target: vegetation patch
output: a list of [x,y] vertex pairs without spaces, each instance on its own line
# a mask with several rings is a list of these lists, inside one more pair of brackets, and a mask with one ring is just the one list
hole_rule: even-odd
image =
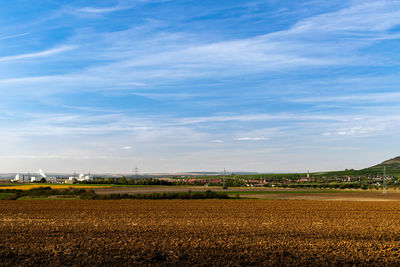
[[4,197],[0,199],[8,200],[25,199],[46,199],[52,196],[56,197],[51,199],[68,198],[77,198],[87,200],[96,200],[139,199],[227,199],[232,198],[224,192],[216,192],[208,190],[204,192],[191,192],[191,191],[180,193],[175,192],[167,193],[130,194],[111,194],[101,195],[97,194],[92,190],[74,188],[70,188],[61,190],[53,189],[50,187],[36,187],[28,190],[14,189],[0,189],[0,194],[4,194]]
[[308,194],[323,193],[327,194],[332,193],[344,193],[357,192],[361,192],[353,190],[355,191],[345,190],[347,191],[341,190],[274,190],[264,191],[259,190],[255,191],[230,191],[227,193],[232,194],[247,195],[247,194],[251,195],[258,194]]
[[4,200],[8,199],[14,195],[14,193],[0,193],[0,200]]

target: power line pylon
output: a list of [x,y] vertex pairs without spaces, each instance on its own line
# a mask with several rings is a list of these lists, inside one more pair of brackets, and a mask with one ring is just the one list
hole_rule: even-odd
[[387,192],[386,176],[386,168],[384,165],[383,174],[383,194],[386,194]]

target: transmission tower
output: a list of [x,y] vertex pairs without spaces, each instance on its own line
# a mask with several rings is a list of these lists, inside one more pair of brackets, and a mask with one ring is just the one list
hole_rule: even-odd
[[383,174],[383,193],[386,194],[387,192],[386,177],[386,168],[384,165]]
[[137,166],[136,165],[134,169],[135,177],[136,178],[138,178],[138,174],[139,170]]
[[227,189],[226,182],[226,170],[224,167],[223,176],[223,189]]

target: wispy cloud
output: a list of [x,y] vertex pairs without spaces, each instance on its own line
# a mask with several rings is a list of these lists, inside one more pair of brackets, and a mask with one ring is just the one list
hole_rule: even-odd
[[[163,49],[163,45],[159,46],[161,51],[155,51],[147,55],[132,54],[122,61],[111,64],[109,68],[120,69],[126,71],[130,69],[134,72],[142,72],[140,68],[152,68],[151,78],[172,77],[184,78],[189,77],[216,75],[236,75],[240,73],[255,73],[265,71],[274,71],[288,68],[330,66],[346,66],[382,64],[382,60],[372,60],[370,56],[361,55],[358,50],[384,38],[395,38],[399,34],[386,32],[400,23],[400,12],[396,9],[400,4],[393,2],[380,2],[357,5],[349,8],[303,20],[287,30],[279,31],[254,37],[226,41],[190,43],[186,46],[178,44],[179,38],[172,49]],[[151,73],[145,73],[140,77],[146,77]],[[125,50],[124,55],[129,55]],[[122,52],[120,48],[118,53]]]
[[326,102],[339,102],[341,103],[346,102],[350,102],[359,104],[383,102],[389,103],[395,101],[400,101],[400,92],[383,92],[381,93],[373,93],[351,94],[347,94],[340,96],[334,96],[312,97],[308,97],[292,99],[291,101],[294,102],[317,103]]
[[269,140],[269,138],[265,137],[238,137],[240,138],[236,138],[233,140],[242,141],[258,141]]
[[280,121],[285,120],[291,120],[300,121],[315,120],[338,121],[347,120],[344,118],[339,116],[331,115],[305,114],[296,114],[288,113],[274,114],[261,113],[257,114],[235,115],[214,116],[202,117],[182,118],[172,124],[177,125],[185,125],[206,123],[223,122],[237,121],[238,122],[248,122],[267,121],[276,120]]
[[27,35],[30,33],[27,32],[25,33],[12,35],[0,37],[0,40],[12,39],[15,38]]
[[131,8],[131,6],[126,6],[118,5],[116,6],[104,8],[93,7],[89,7],[79,8],[75,10],[78,12],[88,13],[97,14],[108,13],[113,12],[125,10]]
[[[95,62],[85,68],[71,73],[47,77],[49,81],[68,80],[67,84],[57,87],[69,91],[79,86],[79,90],[91,90],[93,84],[100,84],[104,86],[96,86],[97,90],[125,90],[139,87],[144,84],[156,85],[170,83],[182,82],[193,79],[236,77],[246,75],[255,75],[266,72],[273,73],[291,69],[342,66],[380,66],[394,63],[387,59],[381,57],[373,59],[374,54],[367,55],[360,53],[361,49],[382,40],[378,38],[393,38],[399,34],[388,31],[400,23],[400,16],[397,11],[400,4],[394,1],[386,1],[377,3],[371,2],[360,4],[341,10],[304,19],[288,29],[246,38],[219,41],[205,40],[184,32],[169,32],[157,33],[157,27],[149,32],[133,27],[128,30],[105,33],[94,31],[81,33],[71,39],[83,45],[78,56],[84,56],[86,60]],[[44,56],[70,50],[70,45],[41,52],[0,58],[0,62]],[[48,87],[46,79],[35,80],[35,77],[24,77],[19,80],[13,80],[14,85],[20,80],[21,86],[31,79],[43,90]],[[108,8],[85,8],[87,12],[109,12],[127,7],[118,5]],[[174,94],[183,99],[187,94]],[[81,83],[88,80],[92,81],[86,85]],[[157,94],[152,94],[157,99]]]
[[374,135],[382,133],[388,127],[383,127],[383,125],[379,125],[361,126],[355,126],[347,128],[340,129],[336,131],[323,133],[324,136],[341,136],[358,137]]
[[0,57],[0,62],[12,61],[19,60],[37,58],[45,57],[64,52],[72,50],[77,48],[77,46],[74,46],[71,45],[67,46],[63,46],[38,52],[23,54],[10,56]]
[[[46,160],[69,159],[74,159],[74,160],[78,159],[82,160],[87,159],[110,159],[112,157],[111,156],[107,155],[64,155],[59,154],[61,155],[0,155],[1,160],[2,159],[39,159]],[[127,157],[119,156],[118,157],[112,156],[115,159],[127,159]],[[130,159],[132,158],[131,156]]]
[[297,23],[288,33],[303,33],[313,31],[321,32],[325,34],[345,34],[349,36],[353,36],[360,37],[359,33],[364,33],[368,38],[368,34],[382,32],[387,30],[399,24],[400,19],[399,17],[400,13],[399,9],[400,5],[399,1],[363,1],[346,8],[340,10],[336,12],[328,13],[305,19]]

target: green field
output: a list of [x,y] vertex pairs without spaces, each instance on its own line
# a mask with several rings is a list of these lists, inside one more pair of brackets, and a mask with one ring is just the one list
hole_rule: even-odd
[[258,191],[226,191],[226,193],[231,195],[232,194],[246,195],[261,194],[306,194],[325,193],[329,194],[332,193],[353,193],[351,192],[358,193],[363,191],[355,190],[274,190],[262,191],[256,190]]
[[12,193],[0,193],[0,200],[3,200],[7,198],[9,196],[14,194]]

